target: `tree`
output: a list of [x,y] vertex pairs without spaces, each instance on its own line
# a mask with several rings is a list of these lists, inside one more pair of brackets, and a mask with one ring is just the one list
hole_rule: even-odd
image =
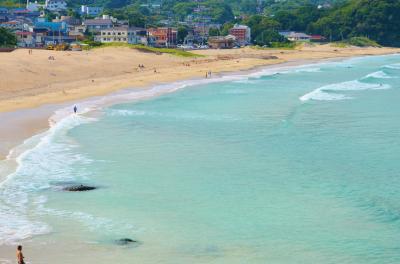
[[258,38],[264,31],[274,31],[278,30],[281,26],[278,22],[271,18],[259,15],[253,15],[255,16],[251,16],[243,21],[244,23],[245,24],[251,28],[251,34],[252,40],[254,40]]
[[400,46],[400,35],[398,34],[400,22],[400,1],[392,0],[351,0],[351,1],[335,9],[329,14],[319,19],[309,26],[316,32],[323,35],[332,40],[342,40],[354,37],[367,37],[378,42],[380,45],[395,46]]
[[126,8],[114,9],[110,9],[106,10],[106,14],[110,15],[118,19],[123,20],[128,20],[130,26],[140,27],[144,27],[152,21],[150,21],[151,17],[149,16],[145,16],[139,12],[138,8],[134,6],[130,6]]
[[70,8],[70,9],[67,10],[67,15],[72,17],[75,18],[80,19],[81,17],[81,15],[75,10]]
[[277,42],[284,43],[288,43],[289,41],[284,37],[274,30],[268,30],[268,29],[263,31],[254,39],[255,44],[262,46],[267,45],[267,46],[271,46],[272,43]]
[[178,27],[178,29],[177,35],[178,41],[179,43],[183,43],[185,39],[188,34],[188,29],[186,27],[182,26]]
[[219,29],[217,28],[210,28],[209,31],[209,36],[219,36],[221,34]]
[[234,24],[232,23],[228,23],[224,24],[220,32],[221,32],[221,35],[225,36],[229,34],[229,31],[232,27],[233,29]]
[[192,3],[188,2],[190,3],[181,2],[183,3],[178,3],[172,8],[173,12],[178,18],[182,20],[187,16],[192,13],[194,8],[196,8],[197,4],[194,2]]
[[119,8],[124,7],[130,4],[130,1],[128,0],[111,0],[113,1],[109,1],[106,5],[107,8]]
[[226,23],[226,22],[234,20],[234,15],[230,5],[216,1],[209,1],[211,2],[207,2],[207,5],[210,9],[210,13],[213,20],[218,23]]
[[7,47],[14,46],[17,44],[17,40],[16,35],[7,29],[2,27],[0,27],[0,47]]

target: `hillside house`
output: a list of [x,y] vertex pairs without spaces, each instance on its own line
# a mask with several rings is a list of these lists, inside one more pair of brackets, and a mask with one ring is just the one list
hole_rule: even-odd
[[103,12],[103,8],[101,7],[90,6],[82,5],[79,11],[80,14],[83,15],[93,16],[94,17],[99,15]]
[[175,47],[177,44],[177,31],[175,28],[165,27],[163,28],[152,28],[148,30],[148,36],[150,40],[150,45],[153,45],[159,47]]
[[103,16],[102,18],[90,19],[88,19],[84,20],[82,24],[85,26],[86,26],[88,31],[94,33],[98,33],[102,30],[108,29],[113,27],[114,23],[112,19],[111,18],[107,16]]
[[132,44],[143,44],[142,39],[147,37],[146,36],[146,30],[142,28],[128,27],[116,27],[112,28],[101,30],[101,35],[100,33],[99,37],[100,42],[105,43],[116,42]]
[[66,11],[67,9],[67,4],[65,0],[46,0],[44,8],[48,10],[53,12],[62,11]]
[[215,49],[230,49],[234,47],[236,42],[236,37],[231,35],[226,36],[210,37],[208,40],[208,44],[210,48]]

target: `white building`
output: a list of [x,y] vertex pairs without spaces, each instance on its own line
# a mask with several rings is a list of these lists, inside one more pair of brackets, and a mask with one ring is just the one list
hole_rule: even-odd
[[287,35],[287,39],[291,41],[298,42],[309,42],[311,40],[311,36],[304,33],[292,32]]
[[65,0],[46,0],[45,4],[45,8],[50,11],[63,11],[67,10],[67,4]]
[[40,11],[39,10],[39,8],[44,6],[39,4],[38,3],[37,1],[33,2],[29,2],[29,0],[27,2],[26,9],[32,12]]
[[92,7],[84,5],[82,5],[80,9],[80,13],[83,15],[96,16],[100,15],[103,11],[103,8],[99,7]]
[[297,42],[309,42],[312,38],[312,36],[306,34],[301,32],[287,31],[280,31],[279,33],[280,35],[285,37],[286,38],[290,41]]
[[131,44],[143,44],[143,42],[142,38],[146,37],[146,30],[141,28],[127,27],[115,27],[113,28],[105,29],[101,30],[101,33],[99,37],[100,42],[105,43],[115,42],[119,42]]

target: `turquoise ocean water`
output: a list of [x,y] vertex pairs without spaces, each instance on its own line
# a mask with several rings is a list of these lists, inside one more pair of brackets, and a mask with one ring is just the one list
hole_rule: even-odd
[[[19,168],[0,188],[0,244],[7,245],[20,242],[33,251],[48,249],[57,256],[58,263],[339,263],[370,264],[400,263],[400,55],[358,58],[342,61],[263,71],[251,74],[225,77],[224,81],[191,86],[178,91],[143,100],[100,108],[91,113],[67,117],[30,143],[34,146],[18,157]],[[98,190],[82,193],[67,193],[59,190],[65,183],[83,183],[98,186]],[[141,242],[131,246],[115,246],[114,239],[130,237]],[[36,263],[52,263],[57,258],[50,256],[36,258]]]

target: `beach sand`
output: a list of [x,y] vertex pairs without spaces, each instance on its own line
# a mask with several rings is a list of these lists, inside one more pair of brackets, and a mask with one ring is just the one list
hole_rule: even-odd
[[[206,72],[223,73],[252,69],[256,67],[290,62],[299,64],[309,61],[367,55],[380,55],[400,52],[397,48],[360,48],[354,47],[340,48],[328,45],[304,45],[293,50],[263,49],[246,48],[225,50],[210,50],[192,51],[204,57],[187,58],[164,54],[160,55],[142,52],[135,49],[110,47],[81,52],[36,50],[30,56],[27,49],[19,49],[9,53],[0,53],[0,118],[2,122],[2,128],[0,134],[0,159],[6,156],[10,148],[20,143],[29,136],[44,130],[48,127],[48,118],[56,108],[55,104],[60,104],[86,98],[108,94],[125,88],[146,88],[156,84],[196,78],[205,78]],[[139,64],[145,65],[143,70],[138,69]],[[48,60],[49,56],[53,56],[55,60]],[[156,68],[158,73],[153,73]]]

